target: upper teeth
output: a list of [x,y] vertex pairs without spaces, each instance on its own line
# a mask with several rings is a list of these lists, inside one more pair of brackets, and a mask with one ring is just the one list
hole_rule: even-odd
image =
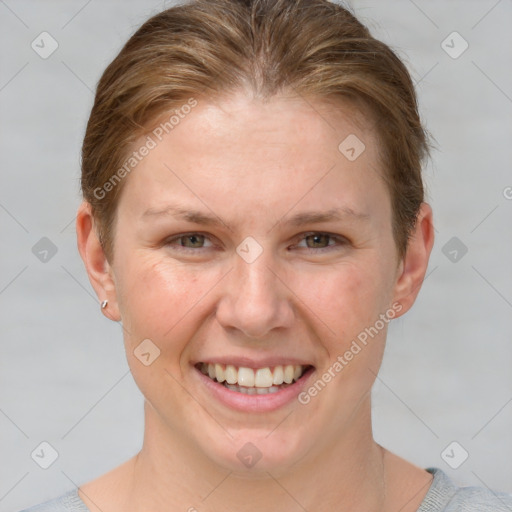
[[285,383],[289,384],[300,378],[305,367],[301,365],[280,365],[273,368],[267,367],[255,369],[244,367],[237,367],[233,365],[228,365],[205,363],[201,363],[201,369],[202,373],[219,382],[226,382],[233,385],[236,384],[246,387],[257,387],[262,388]]

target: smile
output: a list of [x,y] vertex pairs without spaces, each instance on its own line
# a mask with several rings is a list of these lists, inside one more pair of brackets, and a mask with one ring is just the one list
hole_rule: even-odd
[[289,386],[300,379],[304,373],[312,367],[308,365],[278,365],[274,367],[253,368],[243,367],[238,367],[234,365],[202,362],[195,365],[202,373],[214,381],[233,391],[250,395],[259,395],[275,393]]

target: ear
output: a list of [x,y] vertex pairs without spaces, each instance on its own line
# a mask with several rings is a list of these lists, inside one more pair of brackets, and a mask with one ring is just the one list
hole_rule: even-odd
[[419,292],[426,273],[434,240],[433,216],[431,207],[426,203],[422,203],[418,214],[415,228],[410,238],[407,249],[406,254],[400,263],[397,273],[397,278],[394,289],[393,301],[398,302],[402,305],[402,309],[396,317],[401,316],[411,308]]
[[79,251],[87,271],[90,282],[94,289],[98,297],[100,303],[104,300],[108,300],[108,305],[102,311],[107,318],[118,322],[121,318],[119,311],[114,278],[112,269],[106,257],[96,232],[91,206],[88,202],[84,201],[80,206],[78,210],[76,222],[77,242]]

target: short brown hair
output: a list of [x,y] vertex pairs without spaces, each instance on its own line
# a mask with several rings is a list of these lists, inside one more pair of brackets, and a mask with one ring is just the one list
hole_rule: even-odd
[[424,196],[421,168],[428,151],[427,134],[420,121],[413,83],[405,65],[387,45],[371,36],[367,28],[342,6],[325,0],[192,0],[159,13],[144,23],[127,42],[118,55],[106,69],[99,81],[83,144],[81,185],[84,199],[91,204],[100,239],[108,259],[113,258],[113,235],[117,206],[123,183],[112,181],[125,162],[135,141],[148,132],[149,124],[195,97],[211,97],[232,92],[249,86],[257,97],[264,99],[285,91],[292,91],[307,98],[336,99],[363,107],[371,113],[379,141],[384,174],[392,205],[392,230],[399,257],[403,257]]

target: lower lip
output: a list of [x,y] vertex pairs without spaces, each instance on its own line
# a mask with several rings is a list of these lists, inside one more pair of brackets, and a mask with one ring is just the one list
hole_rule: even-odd
[[276,410],[294,401],[298,401],[298,396],[302,389],[306,387],[306,383],[314,371],[313,367],[309,368],[301,377],[298,381],[276,392],[262,395],[249,395],[239,392],[230,390],[223,385],[211,379],[196,368],[192,366],[195,374],[206,387],[210,394],[219,401],[232,409],[244,412],[267,412]]

